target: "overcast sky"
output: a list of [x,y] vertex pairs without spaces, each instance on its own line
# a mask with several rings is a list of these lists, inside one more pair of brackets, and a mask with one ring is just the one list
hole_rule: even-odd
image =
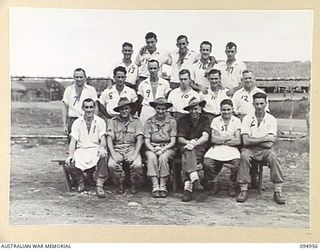
[[40,76],[72,76],[74,68],[83,67],[89,76],[102,77],[106,76],[108,68],[121,58],[121,44],[126,41],[133,43],[134,47],[134,58],[140,47],[144,45],[145,41],[144,37],[147,32],[152,31],[158,35],[158,48],[163,52],[175,50],[176,37],[181,34],[187,35],[189,39],[189,48],[198,51],[200,43],[205,39],[213,43],[213,53],[219,61],[225,59],[224,49],[227,42],[232,41],[238,45],[237,59],[245,61],[311,61],[312,49],[312,11],[139,11],[95,10],[47,9],[23,8],[10,8],[10,61],[11,75]]

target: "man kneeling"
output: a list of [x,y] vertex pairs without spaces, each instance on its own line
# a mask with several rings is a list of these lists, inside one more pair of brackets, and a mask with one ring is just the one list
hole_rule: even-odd
[[210,188],[210,195],[216,195],[219,189],[218,175],[224,164],[231,169],[229,191],[229,195],[233,197],[236,196],[236,185],[237,175],[240,163],[240,153],[237,147],[241,145],[241,134],[240,136],[241,123],[240,119],[232,115],[233,109],[233,102],[229,99],[224,99],[220,104],[221,116],[213,119],[211,125],[211,141],[213,145],[207,152],[204,157],[203,166],[206,180],[208,180],[208,185]]
[[85,191],[85,179],[88,172],[97,166],[96,173],[97,180],[96,181],[96,186],[97,196],[101,198],[106,197],[103,188],[104,183],[108,176],[108,170],[106,164],[107,151],[106,148],[106,125],[104,120],[94,114],[95,106],[95,101],[90,98],[83,100],[82,108],[84,111],[84,115],[76,120],[73,124],[71,130],[71,141],[69,145],[69,156],[66,161],[68,170],[73,179],[77,180],[78,187],[78,191],[81,192]]

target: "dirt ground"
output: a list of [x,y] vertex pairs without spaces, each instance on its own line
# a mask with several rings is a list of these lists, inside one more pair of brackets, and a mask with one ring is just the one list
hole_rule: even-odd
[[290,153],[288,149],[281,150],[283,142],[277,145],[277,153],[282,155],[283,170],[286,181],[283,190],[287,200],[286,205],[277,205],[272,198],[272,184],[268,181],[269,175],[268,169],[264,170],[264,184],[266,188],[260,196],[256,190],[250,190],[248,201],[243,204],[237,203],[235,199],[227,196],[227,179],[228,171],[224,171],[221,176],[222,189],[216,197],[206,196],[207,200],[200,202],[194,200],[189,203],[180,202],[181,192],[174,194],[171,191],[166,199],[155,199],[150,196],[150,186],[146,186],[136,195],[131,195],[128,191],[123,195],[116,194],[112,186],[106,185],[107,199],[97,199],[93,187],[88,193],[67,192],[61,167],[50,161],[54,159],[64,159],[66,155],[66,145],[60,142],[43,143],[38,141],[33,141],[28,143],[14,142],[11,149],[10,217],[10,224],[21,225],[64,225],[69,224],[120,225],[182,225],[205,226],[236,226],[290,228],[309,228],[309,198],[308,153],[303,152]]
[[[181,192],[174,194],[171,191],[166,199],[155,199],[150,196],[151,185],[144,186],[138,194],[132,196],[128,191],[122,195],[116,194],[111,185],[106,185],[107,199],[100,199],[96,197],[94,188],[85,193],[67,192],[61,167],[51,161],[55,159],[65,159],[67,148],[65,141],[43,140],[32,140],[12,141],[11,146],[10,214],[9,223],[15,225],[153,225],[227,226],[287,228],[309,228],[309,166],[308,139],[302,139],[291,142],[278,142],[275,147],[282,163],[285,182],[283,189],[287,201],[286,205],[277,205],[273,200],[273,189],[269,179],[269,170],[265,167],[264,176],[264,183],[265,189],[260,196],[256,190],[249,190],[249,200],[243,204],[237,203],[235,199],[227,196],[227,184],[228,170],[224,169],[220,177],[222,188],[216,197],[206,196],[206,200],[202,202],[195,200],[188,203],[181,202]],[[36,113],[37,106],[32,109],[19,104],[12,107],[12,134],[61,134],[59,117],[47,111],[43,113],[40,108]],[[41,111],[44,115],[34,117]]]

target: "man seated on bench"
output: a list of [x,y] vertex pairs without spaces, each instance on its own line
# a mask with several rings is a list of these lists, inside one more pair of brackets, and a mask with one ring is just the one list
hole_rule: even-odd
[[205,155],[203,165],[205,177],[209,184],[210,189],[209,194],[214,196],[218,193],[219,189],[218,175],[225,163],[227,168],[228,166],[231,171],[230,175],[229,196],[236,197],[236,187],[237,175],[240,163],[240,153],[238,147],[241,143],[241,123],[240,119],[232,115],[233,109],[233,102],[229,99],[223,99],[220,105],[221,116],[214,118],[211,124],[211,141],[212,145]]
[[285,200],[282,194],[282,188],[283,178],[280,163],[274,152],[273,147],[276,139],[277,131],[277,122],[274,116],[265,111],[267,103],[267,95],[263,93],[257,93],[253,95],[253,105],[255,109],[255,113],[246,115],[243,120],[241,132],[244,146],[241,151],[241,160],[238,175],[238,180],[241,189],[238,197],[237,198],[237,202],[244,202],[247,200],[248,184],[250,181],[250,169],[252,168],[252,164],[258,162],[265,164],[270,167],[270,179],[274,184],[274,200],[279,204],[285,204]]
[[173,159],[175,152],[174,148],[176,141],[177,129],[177,125],[175,120],[167,111],[168,108],[172,107],[172,104],[167,102],[167,101],[164,97],[160,97],[149,103],[155,110],[156,114],[147,120],[145,124],[144,131],[146,151],[147,161],[147,174],[150,178],[152,182],[152,197],[157,198],[165,198],[167,195],[167,191],[166,184],[169,177],[170,176],[169,159]]
[[107,131],[107,143],[110,154],[108,165],[113,183],[116,187],[116,192],[120,194],[124,194],[125,166],[129,168],[130,179],[131,183],[131,188],[130,192],[133,194],[137,193],[137,189],[142,180],[142,164],[140,152],[143,142],[143,129],[142,124],[139,118],[132,116],[131,112],[135,108],[135,104],[126,97],[121,97],[118,103],[118,106],[114,108],[114,111],[120,113],[120,115],[112,118],[109,123]]
[[181,155],[182,173],[181,172],[182,179],[182,183],[184,183],[184,191],[182,199],[183,202],[188,202],[192,200],[192,190],[203,190],[203,187],[200,183],[198,171],[202,170],[203,157],[206,151],[206,143],[208,140],[210,129],[210,123],[209,118],[202,115],[202,110],[206,103],[206,101],[200,101],[194,97],[190,101],[188,106],[183,109],[191,113],[179,119],[178,124],[178,130],[177,135],[180,148]]
[[106,148],[106,125],[104,120],[94,114],[95,108],[95,100],[88,98],[83,101],[82,108],[84,111],[84,115],[74,121],[71,130],[71,141],[69,147],[69,155],[66,161],[67,168],[72,178],[76,180],[78,185],[78,191],[81,192],[85,191],[86,187],[86,178],[93,168],[97,167],[95,176],[97,177],[96,184],[96,190],[98,198],[105,198],[105,193],[103,187],[104,183],[108,176],[108,170],[106,164],[107,151]]

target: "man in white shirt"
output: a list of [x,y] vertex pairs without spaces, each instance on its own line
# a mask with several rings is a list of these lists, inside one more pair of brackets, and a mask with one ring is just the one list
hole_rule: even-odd
[[138,96],[142,101],[142,107],[140,115],[140,119],[143,125],[144,125],[147,119],[155,115],[155,111],[153,107],[151,107],[149,103],[153,101],[158,98],[162,97],[166,98],[168,93],[171,89],[170,88],[169,82],[161,78],[159,78],[158,74],[160,67],[159,62],[153,59],[148,62],[149,77],[145,80],[140,83],[138,91]]
[[139,76],[138,68],[139,68],[137,64],[133,61],[132,62],[133,46],[130,42],[126,42],[122,44],[122,49],[123,59],[119,62],[114,65],[110,71],[111,71],[109,75],[110,77],[113,76],[113,71],[116,67],[121,66],[125,67],[126,71],[127,71],[125,84],[129,87],[134,88],[132,89],[137,90],[136,87],[136,82]]
[[274,200],[279,204],[285,204],[285,199],[282,194],[282,185],[284,181],[280,163],[274,152],[273,147],[276,140],[277,132],[277,121],[273,116],[265,111],[267,103],[267,95],[263,93],[257,93],[253,95],[253,105],[255,109],[254,114],[249,114],[243,118],[241,133],[244,146],[241,151],[241,159],[238,177],[238,182],[240,186],[240,193],[237,198],[237,202],[245,202],[247,199],[248,191],[248,184],[250,181],[250,171],[253,163],[258,162],[269,167],[270,169],[270,179],[274,184]]
[[198,58],[198,53],[188,48],[188,44],[189,44],[187,36],[183,35],[179,35],[177,38],[176,46],[177,46],[179,50],[169,54],[168,61],[167,59],[166,64],[171,65],[171,70],[170,85],[171,89],[173,89],[178,88],[180,84],[179,77],[179,72],[183,69],[190,69],[192,65]]
[[187,114],[188,114],[188,111],[185,111],[184,108],[187,107],[191,99],[195,98],[196,100],[200,101],[200,97],[199,94],[190,87],[190,81],[191,83],[190,75],[190,71],[186,69],[184,69],[179,72],[180,87],[171,91],[168,97],[168,102],[173,103],[173,107],[169,110],[171,111],[173,116],[177,121],[182,117]]
[[200,58],[195,61],[192,65],[191,70],[190,68],[192,82],[191,86],[194,90],[199,91],[210,88],[209,87],[209,81],[207,77],[208,72],[210,71],[216,62],[215,58],[212,56],[210,56],[212,49],[212,44],[208,41],[203,41],[200,45]]
[[229,195],[233,197],[236,195],[236,187],[237,175],[240,163],[240,153],[238,148],[241,144],[241,137],[240,133],[241,127],[241,123],[240,119],[232,115],[233,107],[233,102],[229,99],[225,99],[220,103],[221,111],[221,116],[214,118],[211,124],[211,140],[212,146],[206,153],[204,157],[203,166],[206,179],[210,184],[210,195],[216,195],[219,189],[218,175],[224,165],[230,168],[231,172],[230,174]]
[[231,97],[234,93],[236,91],[242,87],[241,82],[242,72],[246,69],[246,65],[242,62],[236,60],[235,56],[237,52],[237,46],[234,42],[229,42],[226,46],[225,52],[227,56],[227,60],[219,63],[213,67],[221,71],[221,78],[222,86],[229,89],[229,94]]
[[228,95],[227,94],[228,89],[223,88],[221,85],[221,73],[218,69],[213,69],[209,71],[208,76],[207,75],[210,85],[210,87],[206,90],[199,93],[201,100],[205,100],[206,104],[204,108],[204,115],[208,117],[210,121],[221,114],[220,109],[220,104],[222,100],[226,99],[230,99]]
[[74,180],[76,180],[78,185],[78,191],[83,192],[86,188],[85,182],[92,169],[97,167],[96,172],[97,181],[96,182],[96,190],[98,198],[105,198],[105,193],[103,189],[104,183],[109,175],[106,163],[107,152],[106,147],[106,125],[104,120],[94,114],[95,106],[95,100],[88,98],[83,101],[82,108],[84,111],[84,115],[79,118],[73,123],[71,133],[71,141],[69,147],[69,155],[66,161],[68,170]]
[[[97,99],[97,93],[95,88],[91,86],[86,84],[86,75],[85,70],[81,68],[75,69],[73,79],[74,77],[75,82],[73,85],[69,86],[65,89],[62,101],[64,103],[63,108],[63,119],[64,133],[68,136],[71,132],[71,128],[73,123],[77,118],[83,116],[84,112],[82,108],[82,103],[84,99],[90,98],[96,101]],[[70,135],[68,138],[68,142],[70,142]]]
[[109,116],[113,117],[119,114],[119,113],[114,111],[114,108],[117,107],[119,101],[121,97],[125,97],[131,102],[135,102],[137,101],[137,97],[136,92],[132,89],[126,86],[125,83],[127,71],[126,70],[123,66],[119,66],[114,69],[114,75],[115,85],[110,89],[105,89],[102,93],[99,99],[100,104],[105,108],[105,114],[106,112]]
[[[255,77],[254,72],[250,70],[245,70],[241,73],[243,74],[242,80],[243,84],[243,87],[235,92],[232,98],[232,100],[234,104],[234,111],[237,117],[238,117],[242,120],[243,117],[248,114],[253,114],[255,110],[253,104],[252,106],[253,100],[253,95],[258,92],[262,93],[266,93],[261,89],[257,87],[256,88]],[[268,110],[268,98],[267,101],[266,110]]]
[[145,36],[145,38],[146,46],[142,47],[139,52],[136,58],[136,62],[134,62],[138,65],[139,69],[139,77],[137,81],[137,90],[139,85],[139,84],[149,76],[148,66],[148,62],[152,59],[156,60],[159,62],[160,66],[160,73],[161,71],[162,65],[164,61],[166,61],[165,57],[164,56],[157,48],[157,36],[156,34],[152,32],[148,32]]

